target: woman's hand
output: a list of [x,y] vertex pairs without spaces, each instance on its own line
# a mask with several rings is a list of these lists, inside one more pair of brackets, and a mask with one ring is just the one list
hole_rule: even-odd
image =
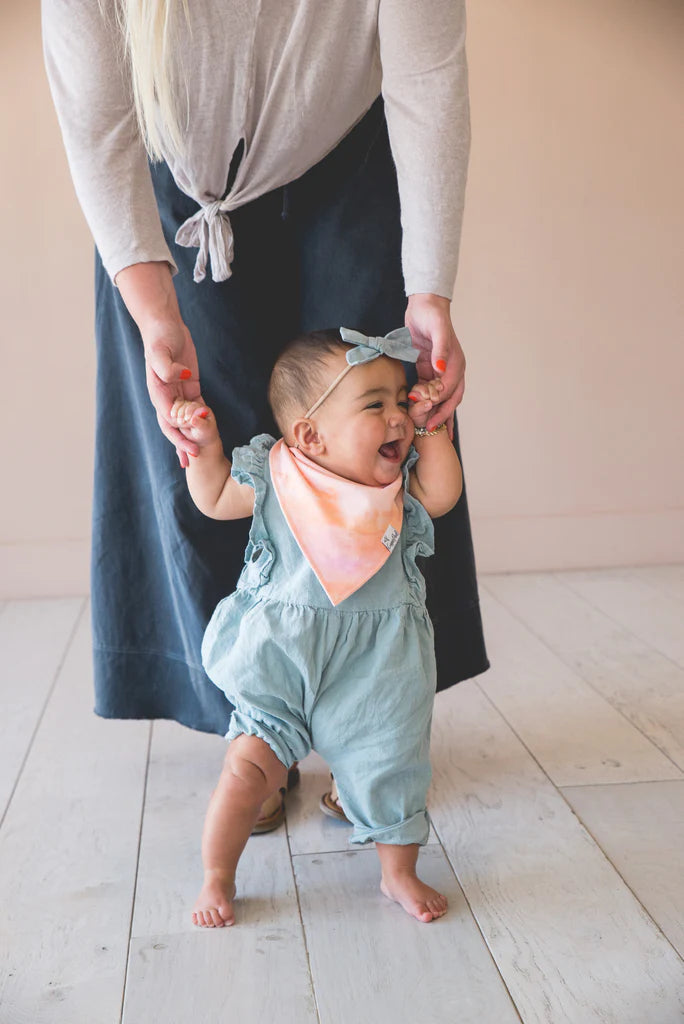
[[419,380],[430,380],[438,374],[444,386],[440,402],[434,409],[426,425],[428,430],[433,430],[442,423],[446,422],[449,435],[453,441],[453,413],[462,400],[465,387],[465,374],[466,360],[451,321],[449,299],[429,293],[416,293],[409,297],[405,320],[405,324],[410,330],[414,346],[421,350],[416,366]]
[[181,397],[175,400],[169,412],[169,419],[181,432],[188,439],[194,442],[200,449],[211,445],[220,440],[216,421],[212,412],[204,402],[200,401],[187,400]]
[[198,455],[198,445],[180,431],[175,424],[170,411],[177,400],[195,401],[200,398],[200,389],[198,365],[196,353],[189,330],[179,318],[169,323],[152,325],[142,331],[146,365],[146,379],[151,401],[155,408],[158,422],[163,434],[175,447],[182,468],[188,468],[188,455]]
[[116,284],[127,308],[140,330],[145,354],[147,387],[162,433],[175,447],[182,468],[188,468],[188,455],[198,455],[198,446],[180,432],[168,416],[175,399],[197,400],[200,396],[199,370],[195,348],[189,331],[182,320],[168,262],[152,261],[132,265],[121,270],[116,276]]

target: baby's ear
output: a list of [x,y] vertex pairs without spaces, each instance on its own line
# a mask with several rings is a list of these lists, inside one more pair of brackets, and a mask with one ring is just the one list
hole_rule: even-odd
[[323,454],[325,447],[321,441],[312,423],[307,419],[297,419],[292,427],[292,431],[294,446],[308,455],[318,455]]

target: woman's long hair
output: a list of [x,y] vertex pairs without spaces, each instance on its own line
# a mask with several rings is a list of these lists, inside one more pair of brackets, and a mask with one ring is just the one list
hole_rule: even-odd
[[166,147],[181,153],[183,149],[184,127],[178,93],[186,92],[177,40],[178,19],[182,10],[188,27],[190,23],[188,0],[118,0],[116,7],[119,25],[124,37],[127,62],[130,69],[134,101],[141,133],[146,149],[153,160],[162,160],[162,136]]

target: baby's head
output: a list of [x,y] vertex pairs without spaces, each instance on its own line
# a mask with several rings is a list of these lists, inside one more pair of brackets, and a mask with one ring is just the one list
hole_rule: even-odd
[[[301,335],[292,340],[281,353],[272,372],[269,389],[269,400],[275,419],[287,444],[298,449],[311,460],[342,477],[373,486],[386,486],[398,477],[414,436],[413,424],[408,414],[407,384],[404,368],[399,360],[384,355],[350,367],[345,354],[355,346],[344,343],[338,329],[328,329]],[[319,400],[346,368],[348,370],[319,404]]]

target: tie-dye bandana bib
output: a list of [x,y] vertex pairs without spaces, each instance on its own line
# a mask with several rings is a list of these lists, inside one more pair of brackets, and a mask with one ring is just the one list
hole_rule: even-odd
[[399,540],[403,516],[403,481],[401,473],[394,482],[383,487],[369,486],[342,478],[315,463],[298,450],[288,447],[281,438],[271,449],[269,457],[270,470],[275,492],[286,520],[300,548],[333,605],[339,604],[356,591],[382,567]]

